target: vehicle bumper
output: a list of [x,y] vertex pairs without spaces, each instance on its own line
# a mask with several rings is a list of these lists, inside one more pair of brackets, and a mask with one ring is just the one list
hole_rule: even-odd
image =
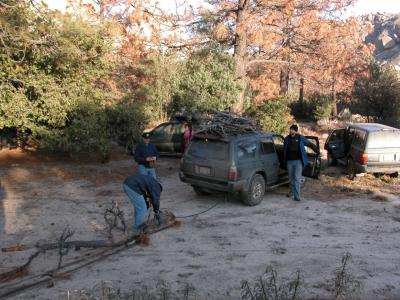
[[179,177],[181,181],[189,184],[195,186],[210,190],[218,191],[223,192],[234,193],[246,189],[247,185],[247,180],[219,182],[202,177],[193,176],[189,174],[184,174],[183,172],[179,172]]
[[375,165],[366,165],[356,164],[356,172],[359,173],[381,173],[390,174],[398,172],[400,172],[400,166],[395,166]]

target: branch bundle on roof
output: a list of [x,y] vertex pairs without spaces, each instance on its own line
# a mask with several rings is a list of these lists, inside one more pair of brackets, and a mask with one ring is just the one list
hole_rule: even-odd
[[215,110],[210,110],[204,116],[202,124],[198,126],[195,132],[195,136],[210,135],[220,137],[225,137],[233,135],[238,135],[256,132],[258,129],[257,123],[252,119],[243,117],[234,113],[223,112]]

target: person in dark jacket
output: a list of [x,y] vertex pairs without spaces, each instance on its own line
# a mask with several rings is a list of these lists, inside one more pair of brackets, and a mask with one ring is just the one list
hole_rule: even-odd
[[148,202],[150,201],[154,211],[156,217],[159,216],[160,206],[160,196],[162,191],[162,187],[160,183],[155,179],[151,176],[147,175],[137,174],[128,177],[124,180],[123,184],[123,188],[125,192],[129,198],[131,202],[134,207],[135,213],[135,218],[134,223],[132,228],[134,233],[139,233],[141,228],[145,223],[145,219],[148,207]]
[[305,146],[309,147],[319,156],[319,151],[317,146],[315,145],[302,135],[298,134],[298,126],[293,124],[290,128],[290,132],[288,136],[284,139],[284,160],[286,163],[288,174],[289,179],[290,191],[288,195],[289,197],[293,196],[293,200],[300,201],[301,183],[302,173],[303,169],[308,163],[308,158]]
[[153,176],[155,179],[156,177],[155,161],[159,158],[159,154],[155,146],[150,143],[150,133],[145,133],[141,136],[143,136],[143,143],[138,145],[135,150],[134,157],[139,166],[138,173],[140,174]]

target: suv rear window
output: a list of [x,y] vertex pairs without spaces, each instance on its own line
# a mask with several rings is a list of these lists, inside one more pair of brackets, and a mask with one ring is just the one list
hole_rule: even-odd
[[369,133],[368,137],[367,148],[400,148],[400,130],[398,131],[387,131],[373,132]]
[[188,155],[200,158],[205,158],[213,160],[229,160],[229,144],[225,142],[209,140],[198,139],[194,139],[191,143],[188,150]]

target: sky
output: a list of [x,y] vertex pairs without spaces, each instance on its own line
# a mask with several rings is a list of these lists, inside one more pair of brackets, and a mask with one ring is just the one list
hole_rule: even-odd
[[[347,15],[356,15],[354,16],[361,15],[371,13],[381,12],[392,13],[400,13],[400,0],[358,0],[356,4],[348,10]],[[61,10],[61,11],[65,10],[67,0],[43,0],[48,4],[50,8],[55,9]],[[162,0],[158,2],[161,3],[163,7],[167,7],[170,2],[172,7],[176,0]],[[190,0],[187,2],[196,4],[202,1],[196,0]]]

